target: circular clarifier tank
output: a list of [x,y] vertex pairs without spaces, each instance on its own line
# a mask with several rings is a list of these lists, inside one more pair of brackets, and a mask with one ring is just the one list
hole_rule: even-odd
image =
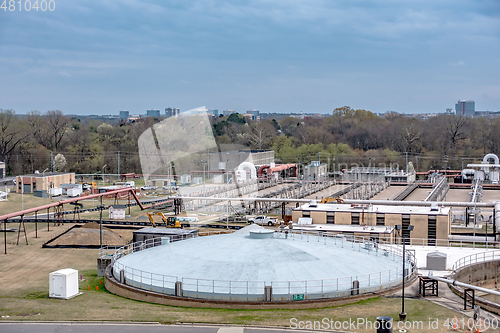
[[[115,260],[113,267],[113,275],[119,282],[122,269],[127,284],[138,288],[170,295],[217,300],[246,301],[259,301],[264,299],[265,289],[271,287],[273,301],[284,301],[299,299],[314,299],[344,297],[354,294],[380,291],[400,284],[402,277],[402,258],[388,248],[384,250],[372,244],[351,242],[341,238],[307,234],[279,233],[259,227],[252,226],[230,234],[193,238],[150,248],[127,255]],[[360,282],[358,290],[356,281]]]

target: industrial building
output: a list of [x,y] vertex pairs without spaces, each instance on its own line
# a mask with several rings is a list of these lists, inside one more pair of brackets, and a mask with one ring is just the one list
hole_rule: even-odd
[[47,192],[50,188],[54,188],[61,187],[62,184],[75,184],[75,173],[67,173],[53,172],[37,173],[35,172],[34,174],[24,175],[16,177],[17,189],[17,193],[33,193],[34,191],[41,190]]
[[325,163],[321,164],[320,161],[311,161],[310,165],[304,167],[304,175],[307,180],[318,180],[325,179],[327,175],[328,167],[329,166]]
[[225,171],[235,171],[242,162],[249,162],[256,166],[267,165],[274,164],[274,150],[235,150],[231,151],[227,151],[216,153],[210,153],[206,171],[216,172]]
[[[311,223],[315,225],[328,225],[321,229],[322,230],[357,236],[365,236],[369,233],[371,238],[377,239],[382,238],[387,241],[393,236],[393,230],[385,227],[393,227],[397,225],[413,225],[414,229],[411,233],[404,235],[405,237],[428,239],[429,243],[437,239],[448,239],[448,236],[451,232],[451,212],[450,208],[441,207],[411,206],[371,205],[325,204],[307,203],[292,211],[292,222],[299,223],[299,218],[311,218]],[[401,237],[402,235],[394,235],[396,237]],[[348,226],[351,228],[344,228]]]
[[409,165],[411,166],[407,172],[398,168],[386,167],[355,167],[343,172],[341,176],[342,181],[355,182],[372,182],[377,181],[394,182],[413,183],[416,179],[416,175],[410,161]]
[[484,156],[483,161],[479,164],[468,164],[467,167],[474,169],[464,169],[462,172],[462,178],[467,179],[473,175],[473,180],[482,182],[480,183],[495,184],[499,184],[500,178],[500,162],[498,156],[494,154],[488,154]]

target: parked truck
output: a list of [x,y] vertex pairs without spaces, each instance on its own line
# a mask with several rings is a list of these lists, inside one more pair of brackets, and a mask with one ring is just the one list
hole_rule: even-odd
[[250,223],[254,223],[260,225],[266,225],[271,226],[275,225],[279,223],[278,219],[274,218],[270,218],[266,216],[262,215],[252,218],[248,219],[249,224]]
[[49,188],[49,195],[52,197],[58,196],[62,195],[63,191],[62,192],[62,188],[58,187],[56,188]]
[[70,197],[78,197],[82,192],[83,191],[79,188],[68,188],[67,191],[67,196]]

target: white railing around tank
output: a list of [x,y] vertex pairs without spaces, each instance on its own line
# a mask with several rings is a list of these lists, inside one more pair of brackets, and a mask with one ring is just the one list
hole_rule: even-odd
[[[133,243],[116,250],[113,256],[113,264],[114,274],[118,275],[123,269],[126,283],[147,290],[152,290],[165,294],[175,294],[175,282],[182,282],[183,290],[190,292],[196,292],[196,297],[203,298],[217,299],[217,294],[259,296],[263,295],[266,284],[264,281],[238,281],[201,279],[159,274],[135,269],[124,265],[117,260],[123,256],[148,249],[162,244],[161,237],[140,242]],[[381,271],[367,274],[319,280],[283,281],[272,281],[273,294],[292,300],[293,295],[298,294],[307,295],[307,299],[312,299],[340,297],[344,297],[352,292],[354,280],[359,282],[359,293],[377,292],[394,287],[401,284],[403,275],[402,268],[397,267]],[[371,254],[391,257],[395,260],[402,260],[402,247],[388,244],[378,244],[370,241],[362,242],[360,237],[348,238],[326,233],[297,232],[292,230],[289,234],[276,232],[274,236],[280,238],[299,238],[305,241],[322,241],[326,245],[338,245],[344,247],[351,247],[353,251],[366,251]],[[415,276],[417,270],[416,259],[412,251],[406,251],[407,267],[405,271],[407,280]]]
[[489,251],[487,252],[483,252],[474,254],[461,258],[455,262],[452,268],[453,272],[463,267],[474,264],[482,262],[498,260],[500,260],[500,251]]

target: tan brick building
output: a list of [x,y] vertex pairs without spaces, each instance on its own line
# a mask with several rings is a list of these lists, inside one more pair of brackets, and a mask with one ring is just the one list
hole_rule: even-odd
[[300,218],[305,217],[310,217],[315,225],[326,225],[330,227],[321,229],[358,236],[365,236],[369,235],[374,238],[384,238],[388,240],[393,237],[401,237],[400,231],[393,230],[393,226],[400,225],[406,226],[410,224],[414,226],[414,230],[408,235],[413,239],[417,238],[428,239],[431,244],[433,239],[448,239],[448,236],[451,232],[451,212],[450,208],[440,207],[435,210],[430,207],[420,206],[363,205],[337,204],[318,204],[316,205],[306,204],[293,210],[292,215],[292,221],[297,224]]
[[75,184],[75,173],[44,172],[46,173],[37,173],[28,175],[16,176],[16,189],[17,193],[32,193],[37,190],[48,191],[49,188],[54,188],[59,187],[63,184],[69,184],[67,183]]

